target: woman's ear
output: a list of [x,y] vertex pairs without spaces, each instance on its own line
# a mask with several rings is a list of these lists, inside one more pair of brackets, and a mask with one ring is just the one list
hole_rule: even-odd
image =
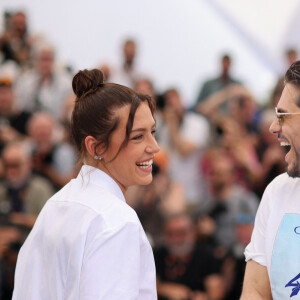
[[95,157],[93,156],[97,155],[97,149],[96,149],[99,145],[99,141],[93,137],[91,136],[87,136],[85,139],[85,145],[87,152],[92,156],[90,157]]

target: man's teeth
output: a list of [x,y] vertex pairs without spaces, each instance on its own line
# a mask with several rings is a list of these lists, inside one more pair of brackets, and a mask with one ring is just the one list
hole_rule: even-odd
[[144,168],[145,169],[149,168],[149,165],[150,167],[153,163],[153,160],[148,160],[150,161],[140,162],[142,163],[137,163],[137,164],[140,168]]
[[281,142],[280,145],[281,146],[285,147],[283,146],[289,146],[291,145],[287,142]]

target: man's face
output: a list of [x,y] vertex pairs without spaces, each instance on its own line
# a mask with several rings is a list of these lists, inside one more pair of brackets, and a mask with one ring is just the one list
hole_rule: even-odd
[[134,43],[130,41],[130,42],[125,43],[123,50],[124,54],[125,60],[127,63],[131,63],[133,62],[135,57],[136,51],[135,43]]
[[25,182],[29,175],[31,169],[30,160],[24,155],[24,151],[17,146],[11,146],[11,147],[4,150],[2,159],[3,161],[5,178],[9,183],[11,185],[17,187],[21,185]]
[[29,136],[39,145],[46,143],[50,143],[51,139],[52,139],[54,127],[54,123],[51,119],[46,116],[35,116],[33,120],[30,122],[29,127]]
[[186,217],[182,216],[182,217],[175,218],[167,222],[164,227],[164,237],[166,245],[170,253],[176,256],[186,255],[192,252],[194,244],[195,238],[195,234],[194,229],[190,220]]
[[11,87],[9,87],[3,86],[5,87],[0,87],[0,113],[3,115],[5,115],[10,112],[11,108],[12,108],[14,95]]
[[225,76],[226,75],[230,72],[229,71],[231,65],[231,62],[229,58],[228,57],[224,57],[222,60],[222,72]]
[[219,191],[231,185],[234,181],[234,172],[232,164],[232,161],[225,157],[220,158],[222,159],[215,159],[211,162],[211,166],[208,174],[209,176],[209,181],[213,190],[215,191]]
[[48,76],[52,73],[54,62],[54,55],[52,51],[50,50],[42,50],[40,54],[39,54],[36,62],[38,71],[39,72],[41,76]]
[[283,91],[280,99],[278,103],[277,108],[278,113],[293,113],[290,115],[283,115],[279,121],[276,119],[273,121],[270,127],[270,132],[277,135],[279,141],[281,146],[285,146],[290,148],[288,152],[285,157],[285,160],[287,164],[287,172],[289,176],[294,177],[300,177],[300,107],[295,103],[298,103],[300,95],[300,89],[292,84],[288,83],[285,87]]
[[27,23],[25,14],[21,13],[16,13],[12,18],[12,25],[13,29],[20,33],[20,34],[24,34],[26,31]]

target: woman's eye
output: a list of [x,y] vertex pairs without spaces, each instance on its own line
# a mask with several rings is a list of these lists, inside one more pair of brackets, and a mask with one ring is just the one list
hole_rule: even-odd
[[142,135],[137,135],[139,136],[135,136],[131,139],[134,140],[140,140],[142,137]]
[[151,134],[155,136],[156,133],[156,129],[155,129],[151,131]]

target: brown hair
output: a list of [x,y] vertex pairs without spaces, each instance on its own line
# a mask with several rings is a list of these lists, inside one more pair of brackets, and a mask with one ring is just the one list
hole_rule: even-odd
[[[300,89],[300,61],[297,61],[293,63],[286,72],[284,78],[284,84],[286,84],[288,83],[292,84],[299,89]],[[300,105],[300,101],[299,96],[296,102],[296,103],[298,106]]]
[[80,161],[81,163],[86,152],[84,141],[86,137],[90,135],[99,141],[98,146],[103,146],[103,152],[95,155],[102,155],[108,149],[111,135],[119,126],[120,120],[116,115],[114,111],[130,104],[130,110],[126,127],[126,136],[113,160],[115,159],[123,147],[128,143],[130,132],[131,132],[136,111],[141,102],[145,102],[148,104],[152,114],[154,113],[154,103],[150,96],[146,95],[140,94],[129,88],[118,84],[110,83],[104,83],[104,77],[102,72],[97,69],[79,71],[73,78],[72,85],[76,98],[71,121],[71,134],[75,144],[81,156]]
[[297,61],[291,65],[287,71],[285,75],[284,80],[285,84],[288,83],[290,83],[294,85],[299,88],[300,88],[300,61]]

